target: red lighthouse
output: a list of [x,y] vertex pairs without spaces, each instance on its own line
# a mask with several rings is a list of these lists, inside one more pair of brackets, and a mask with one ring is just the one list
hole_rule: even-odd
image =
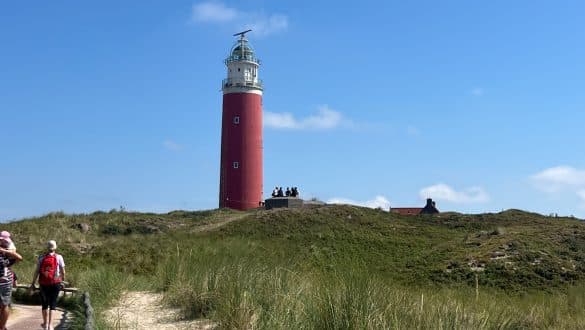
[[259,207],[262,197],[263,178],[262,131],[262,82],[258,78],[258,70],[260,63],[256,56],[245,35],[249,30],[234,35],[239,37],[225,61],[227,68],[227,78],[222,81],[223,100],[221,150],[219,207],[243,210]]

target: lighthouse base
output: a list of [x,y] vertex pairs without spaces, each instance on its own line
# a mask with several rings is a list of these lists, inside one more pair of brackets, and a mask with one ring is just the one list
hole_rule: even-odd
[[274,197],[265,200],[265,209],[268,210],[275,208],[302,208],[303,206],[303,200],[299,198],[293,197]]

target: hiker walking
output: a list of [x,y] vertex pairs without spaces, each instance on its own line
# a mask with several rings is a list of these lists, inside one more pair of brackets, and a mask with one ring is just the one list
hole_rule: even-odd
[[22,257],[12,248],[14,245],[8,232],[5,232],[9,235],[4,235],[0,237],[0,330],[6,330],[6,324],[8,320],[12,294],[13,282],[13,275],[10,266],[16,262],[22,260]]
[[[7,246],[6,249],[12,251],[12,252],[16,252],[16,247],[13,241],[12,241],[10,232],[4,230],[0,232],[0,240],[4,240],[4,241],[1,245]],[[12,265],[18,260],[14,259],[10,259],[10,261],[9,265],[13,280],[13,286],[14,288],[17,284],[17,276],[16,272],[12,269]]]
[[53,240],[47,241],[47,252],[38,258],[37,266],[32,280],[31,288],[34,288],[37,277],[39,282],[42,307],[42,312],[43,322],[42,326],[44,330],[52,330],[52,311],[56,310],[56,305],[59,292],[62,288],[62,283],[65,278],[65,265],[63,257],[55,252],[58,244]]

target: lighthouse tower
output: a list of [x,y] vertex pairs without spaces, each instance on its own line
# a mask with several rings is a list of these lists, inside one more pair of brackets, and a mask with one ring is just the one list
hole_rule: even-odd
[[259,207],[263,195],[262,112],[262,82],[258,78],[258,70],[260,63],[248,41],[245,34],[252,30],[248,30],[234,35],[239,37],[225,61],[227,68],[227,78],[222,81],[223,100],[221,150],[219,207],[243,210]]

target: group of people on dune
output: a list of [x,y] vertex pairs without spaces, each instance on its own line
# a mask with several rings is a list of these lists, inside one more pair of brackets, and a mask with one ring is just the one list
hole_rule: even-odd
[[[46,251],[38,257],[37,263],[30,289],[34,291],[37,280],[39,284],[42,309],[42,314],[43,322],[40,326],[45,330],[52,330],[52,311],[56,310],[56,305],[59,292],[62,290],[65,277],[65,264],[62,256],[56,253],[57,243],[53,240],[48,240],[46,247]],[[12,299],[12,291],[17,282],[17,275],[11,268],[15,263],[23,260],[22,256],[16,251],[16,247],[8,231],[2,231],[0,234],[0,330],[7,330],[6,326],[9,316]]]
[[285,193],[281,187],[276,186],[272,193],[272,197],[297,197],[299,196],[299,192],[297,187],[293,187],[291,188],[287,187]]

